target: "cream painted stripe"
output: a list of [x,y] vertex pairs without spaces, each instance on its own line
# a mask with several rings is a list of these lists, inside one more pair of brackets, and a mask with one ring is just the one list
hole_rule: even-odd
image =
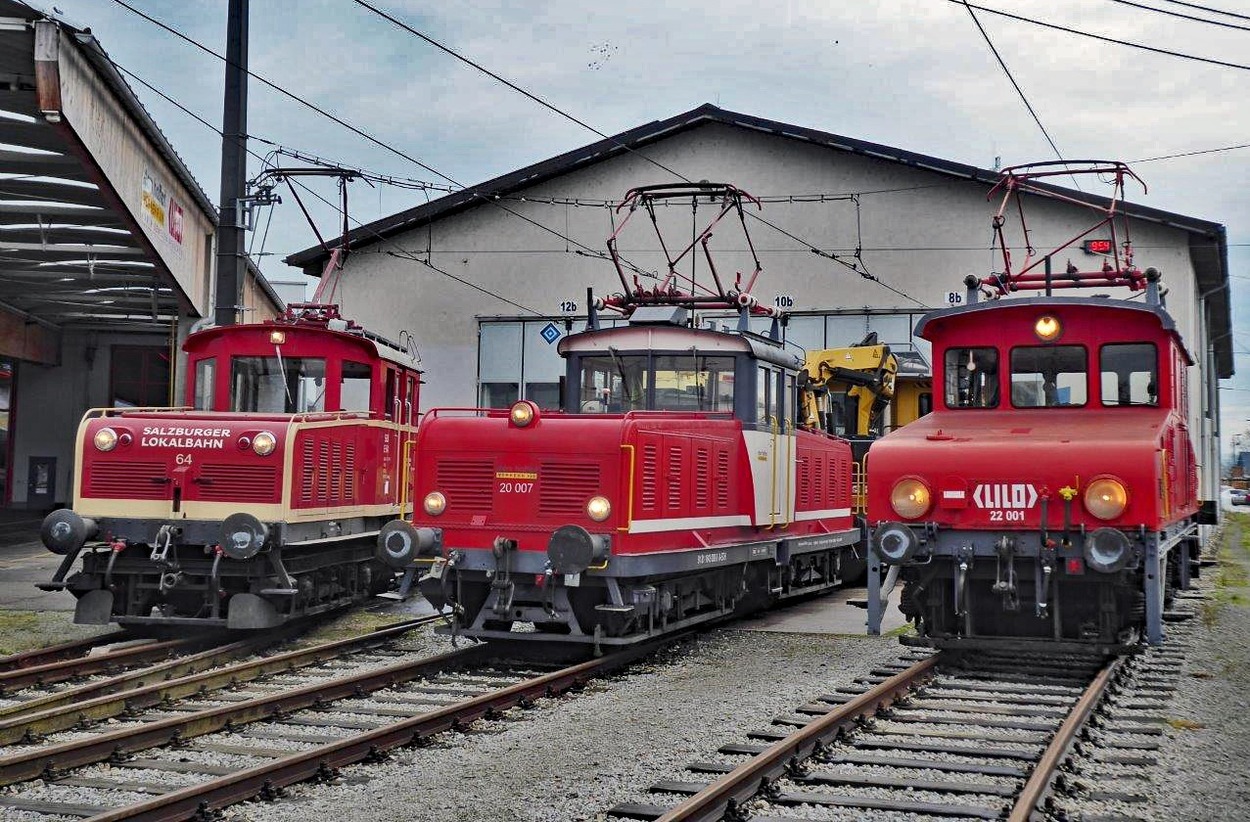
[[807,520],[825,518],[834,518],[851,516],[851,508],[840,508],[838,509],[828,509],[812,511],[799,511],[795,513],[794,520]]
[[746,515],[730,515],[717,517],[700,517],[635,520],[629,525],[629,533],[651,533],[676,530],[689,530],[701,528],[715,528],[741,526],[750,526],[751,518]]

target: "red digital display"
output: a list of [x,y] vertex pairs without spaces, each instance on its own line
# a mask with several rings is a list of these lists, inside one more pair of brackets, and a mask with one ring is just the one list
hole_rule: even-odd
[[1112,252],[1113,248],[1110,240],[1102,239],[1090,239],[1084,241],[1083,247],[1086,252],[1092,254],[1108,254]]

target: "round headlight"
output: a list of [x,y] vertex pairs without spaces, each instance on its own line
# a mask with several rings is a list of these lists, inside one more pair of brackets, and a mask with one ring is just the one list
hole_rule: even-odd
[[511,407],[509,416],[511,422],[516,426],[522,428],[527,426],[533,422],[537,415],[537,407],[531,402],[527,400],[520,400]]
[[118,442],[118,434],[111,428],[105,427],[98,430],[95,434],[93,440],[95,446],[98,450],[106,452],[114,449]]
[[901,523],[886,523],[878,527],[873,535],[880,558],[887,564],[903,564],[910,560],[916,552],[918,545],[918,541],[913,531],[907,526]]
[[1093,516],[1103,520],[1111,520],[1121,515],[1127,506],[1127,491],[1125,487],[1119,480],[1112,478],[1100,478],[1092,481],[1086,489],[1084,496],[1084,503],[1087,510]]
[[1035,322],[1035,333],[1038,338],[1045,342],[1053,341],[1060,336],[1062,329],[1061,325],[1057,318],[1051,315],[1044,315]]
[[587,504],[586,509],[588,516],[596,522],[603,522],[611,515],[611,503],[606,497],[600,496],[595,496],[590,499]]
[[901,517],[905,519],[915,519],[921,517],[929,510],[931,502],[931,494],[927,486],[920,479],[906,478],[896,483],[892,490],[890,500],[892,509]]
[[276,448],[276,439],[275,435],[267,431],[259,431],[252,439],[251,447],[257,455],[264,456],[271,454]]
[[446,498],[441,492],[433,491],[426,495],[424,499],[423,506],[426,513],[431,516],[438,516],[446,509]]

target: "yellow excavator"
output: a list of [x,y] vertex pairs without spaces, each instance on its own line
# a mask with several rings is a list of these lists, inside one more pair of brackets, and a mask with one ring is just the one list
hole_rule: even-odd
[[909,351],[896,354],[872,332],[855,346],[807,352],[804,371],[800,375],[801,425],[850,440],[854,461],[855,509],[863,510],[863,474],[864,458],[871,443],[888,431],[902,426],[928,413],[932,406],[932,387],[927,365],[918,353]]

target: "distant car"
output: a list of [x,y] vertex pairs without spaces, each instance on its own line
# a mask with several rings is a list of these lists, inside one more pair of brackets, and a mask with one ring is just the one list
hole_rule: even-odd
[[1231,505],[1245,505],[1250,506],[1250,491],[1245,490],[1233,489],[1231,496]]

